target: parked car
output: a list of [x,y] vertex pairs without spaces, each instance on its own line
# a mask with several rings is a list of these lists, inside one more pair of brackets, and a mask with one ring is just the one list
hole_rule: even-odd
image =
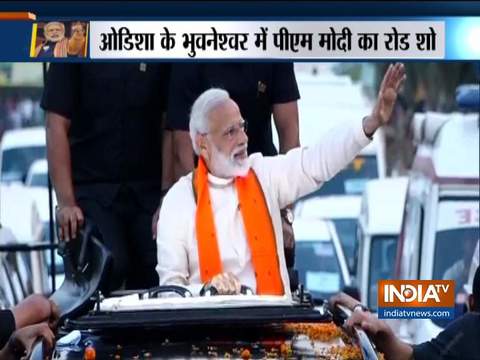
[[362,302],[368,306],[371,310],[376,311],[377,307],[377,280],[392,279],[394,275],[394,267],[397,250],[398,240],[403,220],[408,182],[408,177],[398,177],[373,180],[368,182],[362,198],[361,210],[358,223],[357,235],[357,247],[354,252],[358,255],[356,278],[356,282],[358,286]]
[[[55,222],[55,208],[57,205],[57,199],[54,191],[52,191],[52,205],[49,200],[48,177],[48,164],[46,159],[41,159],[33,162],[28,171],[25,183],[25,191],[30,194],[33,202],[32,211],[33,241],[37,242],[46,243],[50,243],[50,206],[52,207],[51,212]],[[64,281],[64,271],[62,257],[55,252],[54,256],[55,268],[55,287],[57,287]],[[47,284],[51,285],[51,258],[48,251],[43,254],[45,258],[45,262],[47,266],[49,279]]]
[[[2,225],[10,230],[16,240],[16,244],[24,246],[26,248],[33,245],[38,247],[39,242],[49,242],[49,227],[48,223],[49,219],[48,208],[48,190],[45,188],[29,187],[20,182],[11,182],[7,184],[0,182],[0,221]],[[51,290],[49,275],[47,270],[50,259],[45,250],[37,250],[32,252],[26,251],[18,252],[16,256],[20,256],[24,258],[28,268],[27,285],[25,288],[28,296],[31,292],[42,293],[49,293]],[[62,260],[57,255],[56,260],[58,268],[57,274],[62,272]],[[57,279],[57,283],[62,280],[61,276]]]
[[22,183],[26,180],[27,173],[32,163],[38,159],[46,158],[46,133],[44,127],[33,127],[31,128],[9,130],[4,133],[0,143],[0,182],[5,183],[18,182]]
[[[315,307],[306,291],[300,289],[291,295],[278,296],[249,294],[214,296],[191,296],[186,288],[178,286],[163,286],[147,290],[120,291],[105,296],[97,291],[103,282],[110,259],[109,253],[94,236],[88,236],[90,227],[87,223],[78,242],[64,244],[66,279],[62,287],[51,296],[58,305],[61,314],[59,337],[52,358],[59,359],[84,359],[93,357],[97,359],[120,358],[144,358],[153,359],[176,358],[192,359],[211,358],[237,358],[250,359],[273,358],[376,359],[380,357],[374,350],[366,334],[360,330],[355,330],[353,336],[334,323],[340,324],[347,314],[339,308],[332,312],[323,304]],[[44,358],[41,341],[34,350],[32,356],[33,360]]]
[[31,166],[29,168],[26,176],[25,185],[29,187],[42,188],[48,188],[48,163],[45,158],[41,158],[32,162]]
[[295,267],[298,272],[298,279],[312,295],[314,299],[320,302],[339,292],[346,286],[351,285],[351,279],[344,253],[337,233],[334,224],[330,221],[308,218],[297,218],[294,222],[293,227],[296,239],[295,263]]
[[356,270],[354,265],[356,262],[356,255],[355,250],[358,246],[357,239],[357,227],[358,217],[360,213],[361,196],[355,195],[334,195],[332,196],[318,196],[305,199],[296,203],[295,208],[295,217],[305,219],[322,219],[331,221],[334,224],[336,233],[339,237],[342,248],[350,272],[353,276]]

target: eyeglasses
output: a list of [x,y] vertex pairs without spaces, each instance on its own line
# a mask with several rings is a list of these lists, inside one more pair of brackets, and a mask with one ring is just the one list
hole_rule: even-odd
[[[245,134],[247,131],[247,126],[248,124],[246,120],[242,120],[239,124],[233,125],[224,130],[221,135],[223,137],[230,141],[237,138],[242,130]],[[207,133],[203,133],[203,135],[207,135],[211,132],[205,132]]]
[[225,130],[222,134],[222,136],[230,140],[237,138],[237,137],[242,130],[245,134],[247,131],[247,122],[246,120],[242,120],[239,124],[230,126],[230,127]]

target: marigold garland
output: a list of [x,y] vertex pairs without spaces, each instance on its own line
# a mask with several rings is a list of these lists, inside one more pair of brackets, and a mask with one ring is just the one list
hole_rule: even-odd
[[341,329],[332,322],[328,323],[289,323],[284,326],[287,331],[291,331],[297,334],[304,334],[308,336],[311,340],[318,340],[324,342],[329,342],[337,338],[341,337],[342,333]]

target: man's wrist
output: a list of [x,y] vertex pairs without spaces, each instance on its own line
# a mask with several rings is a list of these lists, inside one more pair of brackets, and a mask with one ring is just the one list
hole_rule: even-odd
[[353,312],[358,311],[362,311],[367,312],[371,311],[366,306],[360,303],[358,303],[354,305],[352,309]]
[[58,211],[66,207],[72,207],[77,206],[75,200],[66,200],[64,201],[59,201],[56,207],[57,211]]
[[381,125],[379,121],[374,116],[370,115],[371,116],[365,116],[362,121],[362,125],[365,136],[371,140],[373,139],[373,136],[375,132],[380,126]]

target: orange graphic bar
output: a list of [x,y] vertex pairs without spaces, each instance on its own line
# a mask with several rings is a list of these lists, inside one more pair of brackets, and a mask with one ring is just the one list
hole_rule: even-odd
[[32,13],[28,12],[0,12],[0,21],[9,20],[36,20],[36,15]]
[[451,280],[380,280],[378,283],[378,307],[407,307],[411,308],[426,307],[453,307],[455,304],[455,281]]

